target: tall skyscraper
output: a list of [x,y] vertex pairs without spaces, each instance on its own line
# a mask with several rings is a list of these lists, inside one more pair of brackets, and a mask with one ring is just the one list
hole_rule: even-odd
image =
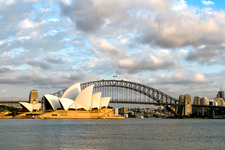
[[224,99],[224,91],[218,91],[217,98],[220,98]]

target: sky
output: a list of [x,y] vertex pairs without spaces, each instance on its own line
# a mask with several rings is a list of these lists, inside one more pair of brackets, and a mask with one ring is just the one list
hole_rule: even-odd
[[94,0],[0,0],[0,91],[0,100],[28,100],[30,90],[38,90],[40,99],[45,94],[55,93],[76,83],[80,83],[105,79],[106,80],[113,80],[113,75],[117,75],[117,80],[125,80],[140,83],[157,89],[175,98],[179,98],[179,95],[190,94],[192,99],[196,96],[202,96],[210,98],[215,97],[220,88],[225,91],[225,6],[225,2],[221,0],[213,0],[209,1],[195,0]]

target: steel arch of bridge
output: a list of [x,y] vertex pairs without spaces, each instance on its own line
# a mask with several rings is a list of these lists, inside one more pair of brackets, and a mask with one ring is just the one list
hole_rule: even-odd
[[[81,89],[83,89],[91,85],[94,85],[94,88],[105,87],[118,87],[125,88],[136,91],[144,95],[145,95],[153,100],[155,101],[153,102],[142,102],[141,100],[131,101],[120,101],[111,99],[110,103],[120,103],[147,104],[161,105],[168,106],[175,106],[179,105],[179,100],[176,99],[154,88],[141,84],[133,82],[121,80],[101,80],[97,81],[93,81],[84,83],[81,84]],[[66,90],[65,88],[64,90],[62,90],[53,94],[59,97],[61,97]]]

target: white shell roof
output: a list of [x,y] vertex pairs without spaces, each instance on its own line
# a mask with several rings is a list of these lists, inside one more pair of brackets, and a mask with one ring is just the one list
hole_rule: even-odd
[[66,98],[59,98],[59,100],[64,110],[68,110],[70,106],[74,101],[70,99]]
[[39,111],[41,106],[41,103],[35,103],[37,104],[33,104],[33,110],[35,110]]
[[33,104],[24,102],[19,102],[19,104],[20,104],[24,107],[29,111],[32,112],[33,110]]
[[110,97],[105,97],[101,98],[101,108],[104,107],[108,107],[110,99],[112,98]]
[[82,108],[84,107],[75,102],[74,104],[75,104],[76,109]]
[[74,100],[73,103],[69,106],[68,110],[69,108],[72,109],[76,109],[75,102]]
[[70,99],[75,100],[79,93],[81,92],[80,83],[76,83],[78,84],[75,84],[69,87],[64,93],[62,97],[62,98],[66,98]]
[[[82,108],[86,110],[92,110],[92,108],[96,108],[100,109],[103,107],[108,107],[111,97],[107,97],[101,98],[101,92],[96,93],[92,95],[93,91],[94,85],[91,85],[87,87],[81,91],[79,82],[77,83],[68,88],[64,93],[62,97],[63,98],[58,98],[57,96],[45,94],[44,96],[51,106],[53,110],[56,110],[62,106],[64,110],[73,109],[77,109]],[[27,106],[31,111],[31,107],[32,106],[28,105]],[[37,109],[37,107],[40,108],[39,106],[34,106],[32,109],[34,108]],[[75,101],[72,100],[76,99],[75,100]],[[61,102],[61,106],[60,104]]]
[[94,85],[91,85],[81,91],[77,97],[76,96],[75,103],[78,105],[83,107],[81,108],[84,108],[86,110],[91,110],[91,106],[92,96]]
[[99,92],[92,95],[92,106],[90,107],[100,109],[100,102],[101,96],[101,92]]
[[48,101],[53,109],[54,110],[58,110],[56,109],[61,108],[60,105],[59,101],[57,96],[51,95],[46,94],[46,95],[43,96],[48,100]]

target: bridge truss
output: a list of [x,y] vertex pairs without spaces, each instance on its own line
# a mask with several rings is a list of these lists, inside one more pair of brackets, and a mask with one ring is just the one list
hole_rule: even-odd
[[[154,88],[141,84],[133,82],[121,80],[100,80],[98,81],[94,81],[83,83],[81,85],[81,89],[83,89],[91,85],[94,85],[94,89],[93,93],[102,92],[102,97],[111,97],[110,103],[119,103],[140,104],[144,104],[161,105],[169,107],[174,107],[179,105],[179,100],[176,99]],[[60,91],[53,94],[54,95],[60,97],[61,97],[66,90],[66,89]]]

